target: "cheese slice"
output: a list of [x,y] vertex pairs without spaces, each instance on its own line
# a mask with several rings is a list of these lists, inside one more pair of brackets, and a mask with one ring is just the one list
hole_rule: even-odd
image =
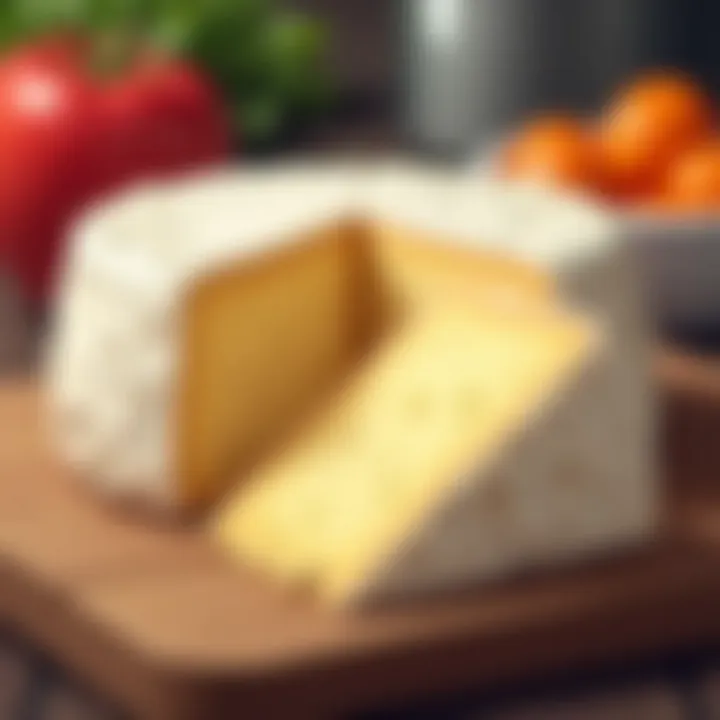
[[640,529],[615,508],[623,494],[622,479],[604,470],[603,459],[596,451],[590,411],[602,390],[595,373],[605,348],[597,329],[578,318],[551,311],[509,314],[502,309],[439,306],[410,320],[363,362],[339,397],[271,461],[250,474],[213,520],[216,534],[229,551],[286,581],[312,585],[321,594],[339,603],[374,602],[396,594],[442,588],[510,573],[538,560],[553,561],[589,542],[597,549],[628,539]]

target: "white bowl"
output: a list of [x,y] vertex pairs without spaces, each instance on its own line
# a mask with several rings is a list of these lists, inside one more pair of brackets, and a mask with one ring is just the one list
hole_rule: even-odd
[[665,217],[645,212],[625,215],[623,220],[627,225],[627,236],[636,254],[638,271],[648,297],[648,302],[660,327],[680,332],[708,330],[720,326],[720,216],[714,215],[684,217],[669,215]]
[[[631,210],[605,205],[606,211],[615,215],[635,256],[639,282],[646,293],[648,305],[659,328],[674,333],[694,333],[720,329],[720,214],[675,215],[671,213]],[[499,145],[474,155],[470,163],[470,171],[488,176],[494,174]]]

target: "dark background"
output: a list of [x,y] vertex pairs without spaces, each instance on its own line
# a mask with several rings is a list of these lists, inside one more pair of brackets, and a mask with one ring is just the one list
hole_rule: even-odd
[[[522,69],[532,73],[534,64],[552,74],[552,83],[532,82],[521,102],[506,111],[507,121],[514,121],[529,110],[559,107],[592,110],[600,106],[616,84],[643,67],[672,66],[689,71],[716,93],[720,91],[720,0],[527,0],[522,7],[521,22],[530,47],[520,61],[530,66]],[[375,114],[397,121],[402,97],[397,88],[402,87],[404,50],[407,39],[403,27],[403,14],[415,0],[289,0],[288,5],[316,12],[328,20],[332,28],[332,62],[340,80],[347,103],[373,104]],[[597,18],[598,10],[612,6],[619,20],[617,27],[610,27]],[[465,0],[476,5],[479,13],[492,12],[494,5],[505,0]],[[585,48],[587,36],[599,39],[600,50]],[[602,80],[593,82],[593,68],[604,68]],[[493,71],[489,68],[477,67],[478,73]],[[623,20],[632,16],[632,22]]]

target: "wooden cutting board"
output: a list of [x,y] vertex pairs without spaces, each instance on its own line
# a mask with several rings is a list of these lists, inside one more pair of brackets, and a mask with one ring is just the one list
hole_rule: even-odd
[[677,492],[662,538],[654,547],[587,566],[356,617],[315,607],[305,599],[287,596],[261,579],[229,564],[198,530],[153,526],[104,506],[61,473],[47,449],[41,426],[38,391],[31,381],[0,384],[0,617],[136,716],[164,718],[277,717],[323,717],[346,711],[420,700],[424,695],[464,690],[566,668],[713,639],[720,629],[720,566],[708,534],[696,533],[695,504]]

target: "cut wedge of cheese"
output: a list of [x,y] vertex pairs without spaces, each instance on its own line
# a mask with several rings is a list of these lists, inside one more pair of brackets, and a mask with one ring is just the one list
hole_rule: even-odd
[[[531,563],[560,560],[653,534],[659,502],[653,443],[654,410],[646,345],[650,332],[618,228],[602,211],[539,189],[468,179],[466,175],[406,164],[325,164],[247,169],[138,188],[91,210],[73,232],[49,349],[47,375],[51,433],[63,461],[108,495],[172,511],[202,511],[226,496],[212,530],[231,551],[288,579],[309,579],[326,595],[343,601],[366,600],[398,591],[511,572]],[[515,519],[498,529],[497,502]],[[478,544],[477,552],[460,552],[465,543]],[[558,470],[567,461],[575,471]]]
[[481,308],[435,306],[432,311],[416,316],[365,359],[339,397],[270,462],[251,473],[214,520],[215,531],[227,549],[288,581],[314,585],[320,593],[338,602],[368,602],[406,591],[436,589],[510,572],[534,560],[571,551],[584,539],[608,545],[621,536],[626,541],[638,528],[626,523],[614,505],[623,497],[622,479],[603,471],[589,412],[602,390],[595,377],[604,348],[598,331],[579,319],[554,312],[520,314]]

